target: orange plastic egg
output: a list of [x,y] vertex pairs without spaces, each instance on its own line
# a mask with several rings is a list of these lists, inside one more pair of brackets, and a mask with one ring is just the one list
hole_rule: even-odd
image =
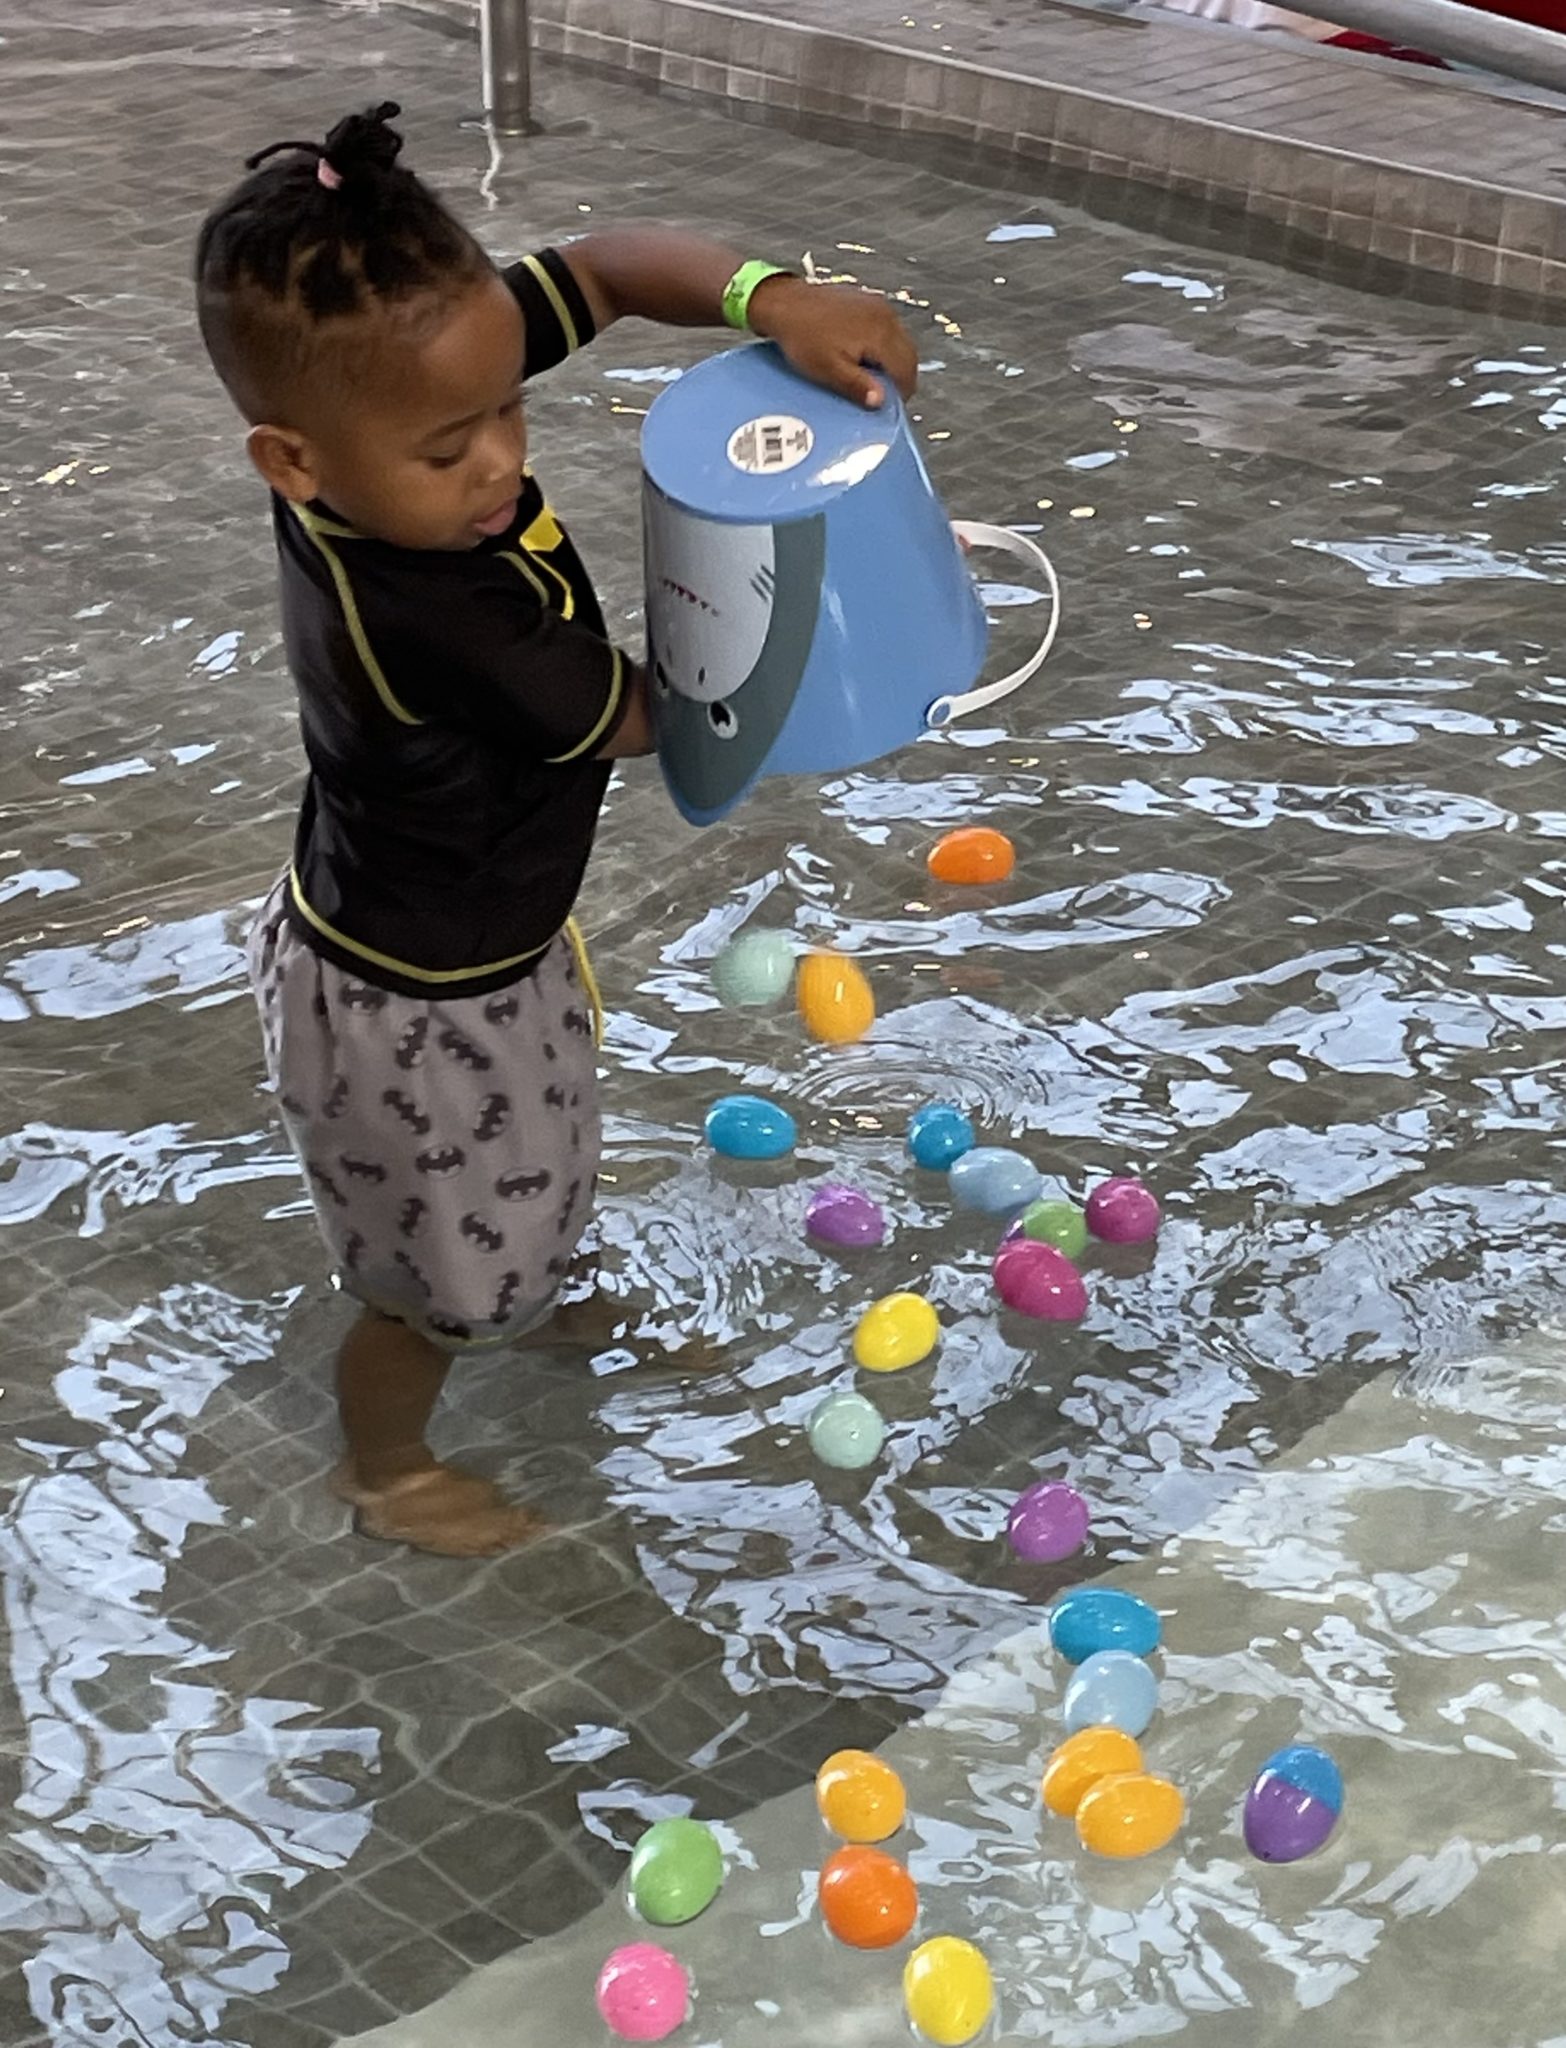
[[862,1949],[881,1949],[893,1946],[908,1934],[917,1918],[918,1896],[914,1881],[902,1864],[878,1849],[853,1845],[836,1851],[828,1860],[820,1873],[818,1896],[824,1920],[832,1934],[846,1945]]
[[970,827],[951,832],[939,840],[928,856],[928,870],[934,878],[948,884],[968,885],[1000,883],[1013,873],[1016,858],[1013,843],[1003,834],[988,827]]
[[835,1753],[822,1766],[815,1779],[818,1807],[827,1826],[849,1843],[869,1844],[884,1841],[900,1829],[906,1813],[906,1791],[896,1772],[881,1759],[866,1751],[849,1749]]
[[852,960],[833,953],[819,952],[808,954],[798,967],[796,990],[798,1008],[807,1030],[817,1039],[830,1044],[847,1044],[862,1038],[875,1020],[874,999],[864,974]]
[[1088,1727],[1069,1737],[1049,1758],[1042,1780],[1042,1800],[1049,1811],[1064,1818],[1075,1816],[1086,1793],[1097,1783],[1108,1776],[1141,1773],[1143,1760],[1139,1744],[1133,1737],[1114,1727]]
[[1104,1777],[1084,1794],[1076,1814],[1079,1841],[1084,1848],[1106,1858],[1129,1859],[1155,1853],[1171,1840],[1184,1820],[1185,1802],[1179,1790],[1167,1780],[1139,1773]]

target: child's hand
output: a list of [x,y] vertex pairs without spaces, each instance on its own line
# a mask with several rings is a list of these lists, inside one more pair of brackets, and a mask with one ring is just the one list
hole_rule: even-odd
[[912,338],[886,299],[855,287],[812,285],[791,276],[764,280],[752,297],[748,320],[754,332],[777,341],[791,364],[810,379],[874,410],[885,401],[885,385],[880,370],[907,399],[917,383],[918,357]]

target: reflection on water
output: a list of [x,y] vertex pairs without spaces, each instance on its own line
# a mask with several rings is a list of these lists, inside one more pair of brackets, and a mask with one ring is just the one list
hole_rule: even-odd
[[[1337,1602],[1307,1541],[1222,1521],[1239,1490],[1340,1409],[1343,1459],[1361,1458],[1366,1376],[1411,1368],[1428,1407],[1468,1399],[1460,1361],[1546,1316],[1558,1294],[1563,740],[1555,490],[1566,367],[1558,337],[1370,299],[915,172],[779,135],[761,171],[753,132],[595,83],[551,87],[595,132],[549,136],[494,173],[466,130],[471,52],[402,17],[264,0],[237,10],[16,0],[7,15],[10,270],[0,287],[12,604],[0,787],[1,1194],[7,1663],[0,1740],[16,1821],[0,1848],[0,2033],[18,2048],[185,2041],[312,2048],[424,2005],[498,1954],[579,1918],[614,1881],[637,1816],[692,1807],[730,1819],[798,1783],[841,1741],[879,1741],[1017,1630],[1053,1586],[1012,1566],[997,1541],[1008,1499],[1034,1473],[1070,1473],[1099,1503],[1091,1570],[1130,1569],[1186,1530],[1228,1528],[1227,1601]],[[756,249],[829,252],[902,300],[926,361],[916,424],[954,512],[1041,527],[1066,581],[1067,628],[1052,666],[997,726],[921,743],[878,772],[761,791],[730,824],[692,836],[641,768],[620,778],[585,909],[611,1000],[603,1269],[626,1330],[597,1360],[497,1359],[463,1373],[445,1441],[540,1505],[559,1531],[540,1552],[477,1569],[397,1556],[348,1536],[319,1482],[334,1450],[324,1365],[341,1322],[259,1076],[238,945],[286,848],[300,765],[264,513],[192,337],[185,286],[191,226],[243,152],[393,90],[410,108],[416,161],[456,193],[502,254],[581,229],[587,210],[708,218]],[[1117,2042],[1257,2004],[1277,2033],[1347,1991],[1378,1888],[1421,1902],[1466,1854],[1432,1833],[1417,1854],[1269,1924],[1267,1966],[1201,1947],[1255,1876],[1220,1856],[1158,1910],[1051,1891],[995,1938],[1039,1959],[1039,2027]],[[1083,1329],[1041,1337],[991,1313],[987,1242],[902,1161],[905,1116],[931,1094],[956,1096],[1065,1186],[1134,1166],[1156,1177],[1170,1218],[1155,1259],[1103,1262]],[[706,343],[627,330],[532,400],[535,455],[626,633],[637,630],[635,438],[644,406]],[[859,1480],[814,1465],[802,1429],[866,1300],[902,1283],[928,1290],[948,1330],[936,1363],[875,1390],[890,1428],[883,1462]],[[862,1047],[807,1047],[793,1020],[718,1010],[707,969],[727,936],[767,924],[862,954],[880,1019]],[[715,1172],[697,1137],[708,1101],[741,1085],[783,1094],[802,1119],[798,1162],[760,1175]],[[847,1269],[802,1241],[805,1191],[846,1173],[893,1213],[892,1241]],[[1265,1717],[1297,1615],[1247,1652],[1186,1644],[1180,1682]],[[1017,874],[992,894],[940,892],[923,866],[933,836],[982,818],[1018,841]],[[957,1889],[997,1870],[972,1850],[973,1799],[1020,1829],[1007,1788],[987,1781],[930,1852]],[[1387,1514],[1350,1556],[1401,1601],[1419,1570]],[[1530,1871],[1528,1801],[1499,1774],[1496,1840],[1473,1860]],[[1555,1412],[1543,1361],[1484,1395],[1497,1429]],[[1556,1685],[1553,1610],[1528,1578],[1514,1600],[1543,1688]],[[1025,592],[991,586],[999,660],[1030,635]],[[635,1369],[660,1339],[701,1333],[716,1363]],[[1466,1570],[1483,1569],[1505,1488],[1487,1481]],[[1425,1673],[1401,1636],[1374,1650],[1392,1691]],[[1362,1619],[1344,1630],[1311,1655],[1335,1673],[1361,1655]],[[1449,1512],[1453,1462],[1421,1480]],[[1486,2007],[1449,1994],[1480,2043]]]

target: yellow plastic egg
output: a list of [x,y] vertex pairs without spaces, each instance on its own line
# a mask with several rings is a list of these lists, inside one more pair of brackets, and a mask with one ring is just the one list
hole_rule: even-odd
[[1156,1852],[1170,1842],[1184,1820],[1184,1798],[1172,1783],[1152,1775],[1137,1773],[1104,1777],[1084,1794],[1076,1814],[1078,1836],[1083,1848],[1106,1858],[1131,1859]]
[[817,1039],[830,1044],[847,1044],[862,1038],[876,1019],[873,996],[864,974],[852,960],[830,952],[815,952],[807,955],[798,968],[796,987],[798,1009],[808,1032]]
[[1047,1762],[1042,1781],[1042,1800],[1049,1811],[1066,1819],[1075,1816],[1086,1793],[1101,1780],[1112,1775],[1141,1774],[1143,1761],[1139,1744],[1133,1737],[1114,1727],[1088,1727],[1071,1736],[1055,1750]]
[[952,1936],[938,1936],[921,1944],[908,1959],[904,1972],[904,1996],[908,2016],[920,2033],[938,2048],[961,2048],[974,2040],[988,2022],[995,2003],[990,1969],[982,1953],[970,1943]]
[[825,1823],[839,1836],[850,1843],[875,1844],[890,1838],[902,1826],[906,1811],[906,1791],[897,1773],[881,1759],[866,1751],[853,1749],[836,1752],[821,1767],[816,1779],[817,1803]]
[[939,1340],[940,1325],[934,1308],[921,1297],[910,1293],[895,1293],[873,1304],[861,1318],[854,1335],[854,1353],[857,1363],[867,1371],[894,1372],[919,1363],[933,1351]]

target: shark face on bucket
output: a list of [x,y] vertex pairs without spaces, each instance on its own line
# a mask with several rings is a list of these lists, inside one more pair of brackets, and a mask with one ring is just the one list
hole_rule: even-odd
[[759,774],[797,698],[814,639],[825,556],[825,519],[821,516],[760,525],[713,522],[693,517],[662,494],[649,489],[645,524],[648,660],[659,746],[667,773],[685,805],[696,814],[715,813],[729,805]]

